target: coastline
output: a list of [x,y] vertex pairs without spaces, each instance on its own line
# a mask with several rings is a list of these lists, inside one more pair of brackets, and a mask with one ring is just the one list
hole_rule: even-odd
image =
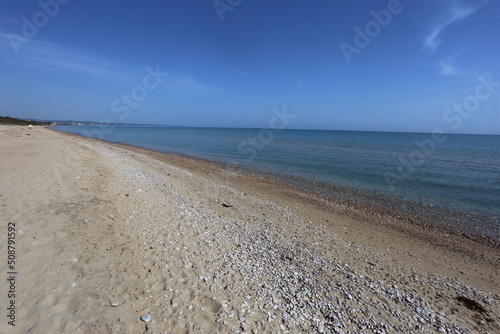
[[[2,181],[3,221],[20,221],[22,231],[18,240],[20,265],[25,265],[24,290],[19,293],[19,328],[35,332],[120,333],[124,328],[149,332],[170,328],[175,332],[190,330],[194,332],[218,331],[305,332],[408,331],[418,325],[421,332],[450,331],[498,331],[500,318],[500,288],[498,282],[500,251],[497,246],[396,219],[365,208],[352,208],[349,203],[337,202],[265,177],[223,168],[215,163],[99,141],[61,132],[35,127],[32,131],[19,127],[0,128],[6,158],[2,162]],[[465,308],[457,297],[465,297],[477,301],[489,311],[485,314]],[[149,313],[154,321],[141,322],[140,313]],[[40,286],[31,288],[33,280]]]
[[[374,203],[370,194],[361,195],[357,193],[343,196],[342,192],[353,192],[348,189],[336,188],[332,190],[322,184],[305,180],[253,170],[243,167],[174,152],[157,151],[127,144],[108,142],[100,139],[90,138],[97,141],[149,155],[166,162],[174,162],[183,168],[202,172],[214,168],[237,174],[245,178],[245,182],[251,183],[255,181],[265,184],[269,187],[274,188],[278,195],[285,195],[308,201],[317,207],[326,210],[333,210],[371,224],[382,225],[445,248],[463,253],[475,259],[492,263],[496,266],[500,266],[500,231],[497,238],[473,232],[470,228],[457,227],[440,217],[440,211],[426,212],[421,208],[417,211],[411,212],[399,207],[413,203],[394,202],[383,205],[379,199]],[[62,134],[82,138],[89,138],[77,134],[51,129]],[[499,250],[496,255],[490,251],[489,247]],[[355,198],[361,196],[362,200]],[[385,198],[386,202],[391,198]]]

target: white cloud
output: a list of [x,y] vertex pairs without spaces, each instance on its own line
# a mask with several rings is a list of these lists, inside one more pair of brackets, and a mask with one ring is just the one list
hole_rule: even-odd
[[460,58],[466,53],[469,48],[466,48],[456,53],[451,56],[444,58],[438,63],[433,66],[438,68],[439,73],[446,76],[453,76],[461,78],[477,78],[482,73],[469,69],[465,68],[460,62]]
[[425,37],[424,42],[424,47],[431,51],[435,51],[442,42],[441,35],[442,33],[447,27],[460,20],[467,18],[489,2],[489,0],[483,0],[476,3],[475,5],[469,6],[464,5],[461,1],[457,0],[452,1],[452,5],[447,8],[447,11],[440,21],[436,23],[429,34]]
[[171,89],[185,93],[195,94],[212,95],[219,95],[225,93],[226,91],[225,89],[213,86],[203,83],[199,82],[189,75],[185,74],[170,74],[166,79],[164,85],[169,89]]
[[0,49],[5,56],[3,59],[13,65],[38,70],[61,71],[68,71],[97,76],[104,79],[111,80],[133,79],[137,76],[133,74],[133,69],[121,66],[104,58],[91,53],[80,50],[73,50],[55,43],[46,42],[36,39],[27,40],[27,42],[20,45],[19,52],[16,54],[12,48],[7,34],[0,32]]
[[[71,49],[57,44],[34,39],[24,43],[17,54],[13,50],[6,33],[0,32],[0,56],[14,66],[19,66],[36,70],[56,71],[63,72],[77,73],[99,77],[101,79],[119,83],[139,81],[144,77],[145,66],[135,68],[128,66],[122,65],[118,62],[109,60],[104,57],[96,55],[89,51]],[[187,74],[179,74],[176,76],[168,76],[164,83],[168,88],[184,92],[198,94],[218,95],[224,93],[224,89],[198,82],[194,78]],[[160,64],[161,70],[166,71],[168,67]]]
[[440,74],[446,75],[457,76],[461,77],[466,76],[466,73],[456,65],[456,60],[466,51],[465,49],[449,57],[445,58],[438,63],[437,66],[439,69]]
[[237,68],[233,68],[233,70],[242,76],[244,76],[247,74],[241,70]]
[[440,67],[440,73],[444,75],[458,75],[459,71],[453,66],[453,64],[442,61],[439,65]]

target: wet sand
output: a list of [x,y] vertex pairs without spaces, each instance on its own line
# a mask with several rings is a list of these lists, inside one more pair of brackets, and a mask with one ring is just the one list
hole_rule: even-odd
[[[202,161],[66,135],[41,127],[28,128],[1,126],[0,130],[1,148],[0,217],[4,225],[16,222],[16,327],[9,326],[5,314],[0,325],[3,333],[173,333],[246,332],[250,333],[293,332],[355,333],[360,331],[377,333],[406,332],[496,332],[500,330],[500,290],[498,282],[500,251],[496,245],[403,220],[392,215],[313,194],[263,177],[240,172]],[[7,228],[2,237],[1,294],[7,293]],[[487,312],[470,309],[471,301],[478,302]],[[150,314],[151,322],[140,320],[143,314]],[[6,299],[1,306],[7,315]]]

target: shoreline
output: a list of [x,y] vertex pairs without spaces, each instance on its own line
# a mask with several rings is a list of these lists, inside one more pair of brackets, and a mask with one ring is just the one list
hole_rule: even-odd
[[[392,209],[378,205],[366,204],[351,198],[347,199],[339,198],[320,184],[309,187],[305,184],[310,181],[304,180],[295,183],[293,178],[254,170],[241,166],[235,166],[228,163],[196,157],[176,152],[158,151],[121,143],[115,143],[49,128],[51,130],[70,136],[93,140],[125,149],[130,149],[153,156],[169,163],[173,159],[184,168],[193,168],[192,162],[197,161],[196,169],[202,171],[206,168],[220,168],[225,172],[241,174],[242,177],[248,178],[248,182],[252,182],[253,179],[266,184],[270,187],[275,187],[281,190],[280,194],[285,194],[305,200],[316,206],[341,212],[346,215],[376,225],[383,225],[391,229],[399,231],[433,244],[437,246],[444,247],[455,252],[460,252],[477,260],[485,261],[500,268],[500,236],[496,239],[491,236],[475,233],[464,228],[458,228],[445,223],[445,221],[431,222],[429,220],[437,217],[438,213],[433,212],[426,218],[418,214],[412,214],[408,211],[398,208]],[[490,248],[496,250],[496,253],[488,250]],[[481,248],[476,249],[475,243]]]
[[[212,332],[227,333],[338,333],[447,332],[451,333],[496,332],[500,329],[500,302],[499,269],[494,260],[499,253],[498,249],[456,236],[447,237],[463,244],[464,254],[390,226],[399,222],[368,212],[354,212],[349,208],[261,176],[241,173],[198,160],[105,142],[41,128],[0,127],[0,148],[4,158],[0,162],[0,220],[16,223],[16,248],[19,284],[16,299],[16,332],[7,326],[6,318],[0,325],[2,332],[59,333],[121,333],[125,332],[158,333]],[[465,254],[468,247],[492,260],[477,260]],[[0,274],[3,278],[9,270],[2,263]],[[6,281],[1,279],[0,291],[7,291]],[[441,235],[429,229],[429,237]],[[475,308],[477,302],[485,311]]]

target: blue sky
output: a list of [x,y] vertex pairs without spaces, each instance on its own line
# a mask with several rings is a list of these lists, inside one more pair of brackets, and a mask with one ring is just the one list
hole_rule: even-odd
[[0,115],[28,118],[64,119],[220,127],[267,127],[274,116],[273,109],[285,109],[296,116],[289,124],[289,128],[429,132],[439,127],[447,132],[500,134],[500,83],[500,41],[500,2],[495,0],[309,1],[220,0],[214,1],[177,0],[168,1],[26,0],[3,0],[0,12]]

